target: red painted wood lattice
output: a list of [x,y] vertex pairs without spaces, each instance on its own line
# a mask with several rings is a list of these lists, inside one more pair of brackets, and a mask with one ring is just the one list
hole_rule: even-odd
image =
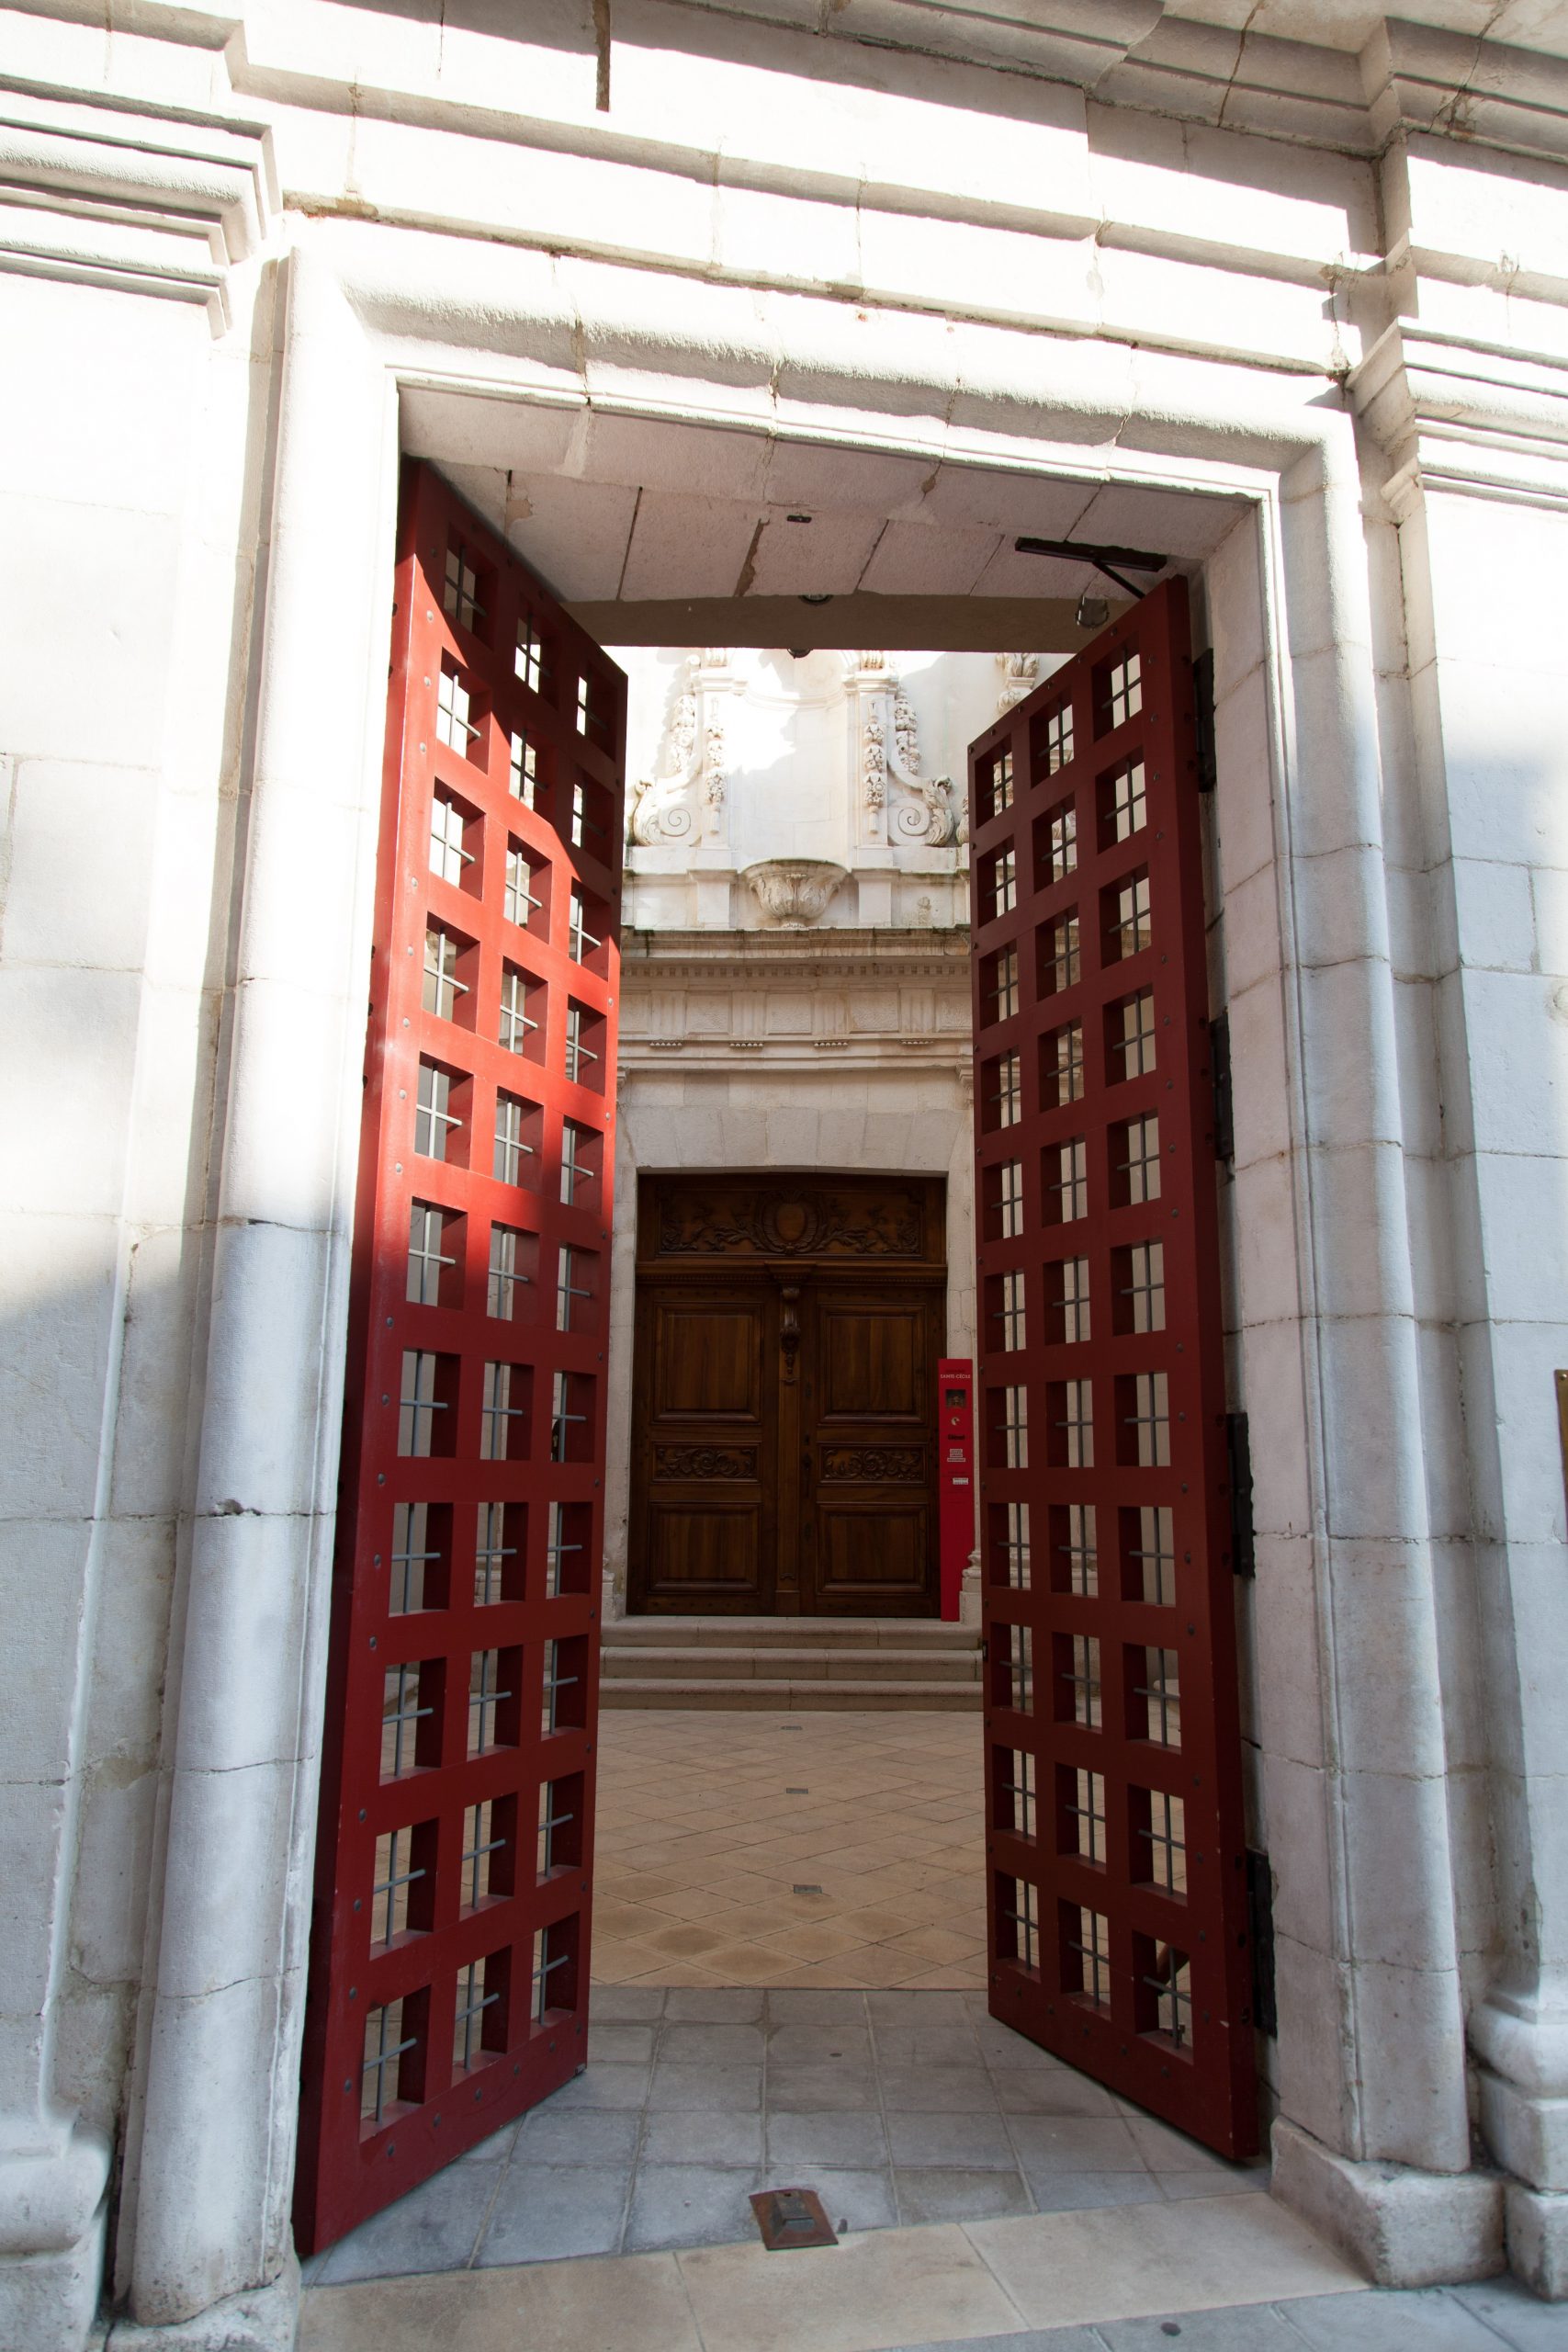
[[1234,1630],[1201,838],[1186,589],[1179,580],[1156,589],[970,748],[980,1295],[980,1450],[987,1671],[987,1847],[993,2014],[1227,2155],[1251,2154],[1258,2137]]
[[297,2205],[300,2250],[329,2243],[565,2081],[581,2065],[586,2040],[625,714],[625,677],[430,469],[412,466],[403,481],[377,900]]

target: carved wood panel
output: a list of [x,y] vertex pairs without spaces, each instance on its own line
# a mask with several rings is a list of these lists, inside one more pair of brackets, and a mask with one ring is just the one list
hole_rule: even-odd
[[935,1371],[945,1328],[944,1186],[914,1177],[645,1176],[641,1186],[628,1606],[653,1613],[932,1615],[938,1604],[935,1549]]

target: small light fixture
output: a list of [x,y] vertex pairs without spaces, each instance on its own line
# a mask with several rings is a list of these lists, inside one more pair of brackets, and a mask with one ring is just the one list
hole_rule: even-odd
[[1078,629],[1098,629],[1107,626],[1110,616],[1108,599],[1082,592],[1080,595],[1075,616],[1075,624]]
[[822,606],[832,601],[831,594],[802,594],[798,599],[806,605],[815,607]]

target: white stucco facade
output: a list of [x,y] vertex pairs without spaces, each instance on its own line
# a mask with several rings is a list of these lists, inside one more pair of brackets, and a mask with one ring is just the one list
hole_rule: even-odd
[[[1243,1601],[1252,1834],[1272,1860],[1279,1972],[1275,2188],[1390,2282],[1463,2278],[1509,2264],[1545,2294],[1568,2292],[1568,1612],[1554,1370],[1568,1363],[1568,770],[1556,589],[1568,508],[1568,22],[1554,6],[1432,0],[1414,25],[1353,4],[1050,0],[1029,27],[972,7],[664,6],[531,7],[141,4],[123,16],[55,0],[0,16],[0,476],[6,1253],[5,1575],[13,1688],[0,1747],[0,2345],[78,2352],[104,2295],[119,2345],[287,2345],[298,2294],[288,2223],[400,448],[434,459],[566,599],[601,614],[676,600],[766,648],[808,594],[856,618],[919,600],[914,644],[985,642],[984,605],[1009,605],[1008,641],[1069,651],[1084,568],[1016,554],[1018,531],[1158,548],[1188,571],[1215,673],[1213,988],[1230,1016],[1237,1144],[1227,1204],[1233,1399],[1251,1419],[1258,1577]],[[850,1029],[878,987],[899,1001],[865,1048],[864,1163],[945,1168],[964,1147],[958,1054],[900,1045],[913,977],[876,978],[874,959],[957,937],[956,844],[837,838],[825,810],[789,852],[844,867],[819,936]],[[748,868],[775,853],[743,831],[708,853],[641,841],[632,884],[694,1005],[728,927],[761,1001],[794,989]],[[815,1080],[780,1056],[776,1081],[730,1074],[704,1150],[808,1165],[844,1148]],[[650,1029],[632,1039],[624,1149],[669,1166],[703,1046],[656,1063]]]

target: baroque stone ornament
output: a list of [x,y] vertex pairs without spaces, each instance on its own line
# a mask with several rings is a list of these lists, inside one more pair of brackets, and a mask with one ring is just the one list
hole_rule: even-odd
[[996,657],[1003,676],[998,702],[998,715],[1004,715],[1032,692],[1038,680],[1039,656],[1026,652],[999,652]]
[[847,869],[829,860],[764,860],[744,869],[743,876],[763,910],[782,929],[804,929],[818,922],[837,889],[847,877]]
[[726,797],[728,772],[723,716],[717,697],[730,689],[728,649],[704,649],[687,661],[685,679],[670,716],[664,763],[658,775],[640,781],[628,814],[628,840],[641,847],[692,846],[700,829],[715,834]]

